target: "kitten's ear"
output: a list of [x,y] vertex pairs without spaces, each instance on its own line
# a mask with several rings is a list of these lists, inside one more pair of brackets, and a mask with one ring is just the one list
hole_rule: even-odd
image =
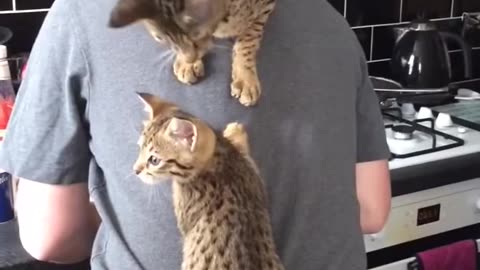
[[118,0],[117,4],[113,9],[110,15],[109,26],[113,28],[118,28],[126,26],[137,21],[137,20],[150,17],[154,11],[153,1],[149,0]]
[[218,5],[218,0],[185,0],[185,9],[183,19],[185,23],[190,24],[192,23],[197,24],[202,24],[206,22],[213,17]]
[[141,101],[142,101],[145,106],[145,112],[146,110],[149,114],[149,120],[151,120],[157,116],[161,114],[166,114],[171,111],[173,111],[176,107],[168,102],[164,101],[157,97],[151,94],[145,93],[138,93],[137,91],[137,95]]
[[192,153],[195,149],[198,134],[197,133],[197,128],[193,122],[187,120],[176,118],[172,118],[169,123],[167,130],[168,135],[177,142],[182,144],[188,148]]

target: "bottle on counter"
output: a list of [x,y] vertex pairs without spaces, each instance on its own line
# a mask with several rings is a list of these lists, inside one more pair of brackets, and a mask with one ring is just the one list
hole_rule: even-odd
[[7,172],[0,170],[0,224],[9,222],[15,219],[14,200],[14,182],[11,174]]
[[[3,140],[14,104],[15,98],[15,93],[13,85],[7,53],[7,47],[3,45],[0,45],[0,141]],[[15,182],[11,174],[0,169],[0,224],[11,221],[15,218],[14,203],[14,190]]]
[[10,70],[7,51],[7,47],[4,45],[0,45],[0,141],[3,140],[10,116],[13,109],[15,98],[15,93],[11,75]]

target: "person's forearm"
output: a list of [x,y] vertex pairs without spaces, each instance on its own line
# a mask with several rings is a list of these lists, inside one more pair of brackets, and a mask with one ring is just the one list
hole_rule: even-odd
[[391,201],[390,176],[387,161],[383,160],[384,161],[377,161],[358,163],[356,167],[356,176],[357,192],[360,208],[360,222],[363,233],[368,234],[376,233],[382,230],[387,220],[390,211]]
[[75,263],[87,259],[90,255],[93,242],[99,223],[99,219],[95,209],[89,202],[88,190],[85,183],[68,186],[55,186],[38,183],[21,179],[19,186],[16,203],[19,225],[21,242],[27,252],[37,260],[58,263]]
[[[383,228],[385,224],[387,217],[387,215],[380,215],[372,209],[366,209],[361,207],[360,216],[361,228],[363,233],[366,234],[372,234],[380,232]],[[381,210],[380,211],[384,213],[386,212],[382,210]]]

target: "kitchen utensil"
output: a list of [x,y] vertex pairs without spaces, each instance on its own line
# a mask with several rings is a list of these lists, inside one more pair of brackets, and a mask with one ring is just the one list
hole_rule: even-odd
[[451,65],[446,41],[452,41],[458,45],[463,55],[464,73],[465,78],[471,77],[471,48],[459,35],[447,32],[440,32],[433,23],[428,20],[417,20],[404,27],[396,28],[397,39],[394,48],[391,64],[393,79],[399,82],[404,88],[414,90],[418,92],[435,89],[440,90],[447,89],[452,77]]
[[461,88],[459,90],[458,88],[457,94],[455,97],[455,99],[460,100],[480,100],[480,93],[477,92],[469,89]]
[[451,88],[441,89],[428,89],[418,92],[411,89],[406,89],[398,82],[394,80],[382,77],[370,76],[373,87],[377,94],[382,108],[388,108],[394,103],[402,104],[405,103],[412,103],[415,107],[426,106],[435,106],[449,103],[454,101],[454,94],[450,92]]

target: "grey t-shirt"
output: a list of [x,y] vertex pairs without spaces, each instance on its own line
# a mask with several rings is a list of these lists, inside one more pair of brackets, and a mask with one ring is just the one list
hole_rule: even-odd
[[56,0],[45,22],[32,52],[26,79],[22,85],[8,131],[0,153],[0,167],[20,177],[56,185],[65,185],[88,181],[90,193],[103,220],[95,242],[91,261],[93,269],[138,269],[169,270],[180,269],[181,245],[172,207],[170,182],[153,187],[142,184],[131,171],[139,149],[136,144],[145,114],[135,92],[149,92],[175,103],[221,130],[230,121],[239,121],[245,124],[249,133],[254,157],[258,163],[267,185],[275,239],[282,259],[289,270],[365,269],[365,253],[359,221],[359,209],[355,189],[355,163],[388,158],[388,153],[378,103],[369,81],[364,56],[355,36],[343,18],[325,0],[279,0],[267,28],[259,58],[258,70],[264,88],[260,103],[255,108],[245,108],[229,95],[232,41],[220,41],[205,59],[207,77],[201,83],[191,86],[181,85],[172,75],[173,54],[155,42],[140,24],[117,30],[107,28],[108,16],[116,0],[92,0],[86,1]]

